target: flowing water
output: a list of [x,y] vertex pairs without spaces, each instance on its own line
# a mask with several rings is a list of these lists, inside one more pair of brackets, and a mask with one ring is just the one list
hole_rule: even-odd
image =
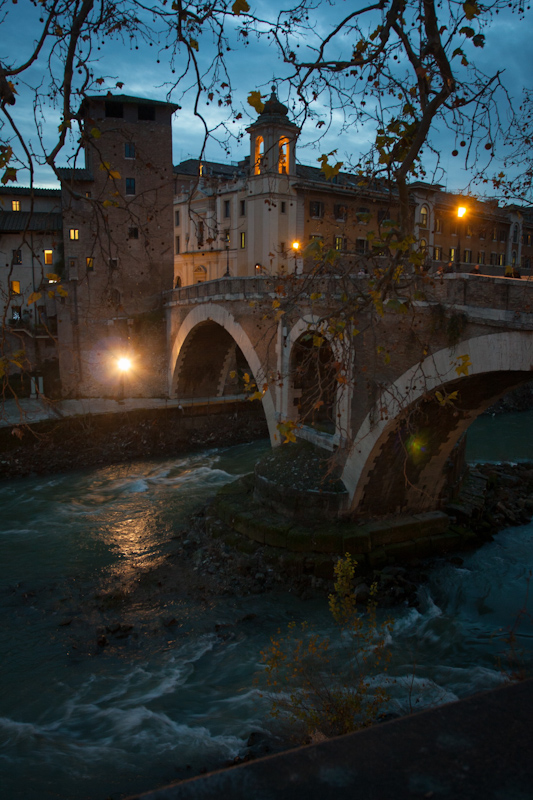
[[[97,623],[84,607],[84,598],[105,596],[116,575],[133,580],[164,561],[174,536],[182,534],[188,518],[219,486],[250,469],[269,444],[261,442],[172,459],[141,462],[43,478],[31,478],[0,484],[0,600],[3,606],[1,627],[0,780],[2,795],[11,800],[62,799],[113,800],[218,766],[242,753],[251,731],[269,731],[268,702],[259,696],[253,681],[261,672],[259,653],[276,629],[291,619],[311,621],[325,631],[330,621],[323,599],[302,602],[289,593],[213,600],[184,597],[169,603],[164,612],[179,619],[179,625],[165,629],[148,599],[128,611],[142,637],[128,637],[123,648],[86,648],[78,645]],[[505,680],[498,662],[508,651],[506,636],[524,602],[529,571],[533,566],[533,524],[502,531],[493,542],[466,556],[460,566],[444,560],[431,571],[429,583],[420,590],[420,607],[395,609],[391,640],[392,711],[406,711],[498,686]],[[472,461],[533,459],[533,412],[481,418],[469,434],[468,458]],[[531,652],[533,631],[523,620],[518,628],[518,648]],[[228,636],[215,632],[227,625]]]

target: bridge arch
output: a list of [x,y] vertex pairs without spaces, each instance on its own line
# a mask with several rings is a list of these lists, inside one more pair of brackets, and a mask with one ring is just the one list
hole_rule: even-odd
[[[281,356],[280,372],[284,379],[283,389],[280,404],[281,411],[284,418],[297,420],[299,415],[296,409],[301,398],[299,393],[298,380],[295,374],[295,369],[298,363],[298,348],[306,335],[318,333],[323,319],[316,315],[309,314],[297,320],[284,338]],[[349,393],[349,381],[345,384],[338,382],[334,396],[330,398],[335,426],[334,443],[338,444],[341,439],[348,434],[350,398]],[[330,341],[325,335],[325,341],[330,349],[336,362],[346,366],[347,371],[351,370],[352,354],[337,340]]]
[[[208,345],[212,359],[217,360],[217,366],[220,370],[218,376],[210,375],[211,382],[218,383],[230,356],[230,346],[234,344],[240,351],[253,376],[255,382],[259,388],[266,382],[266,372],[257,353],[244,329],[222,305],[207,303],[195,307],[189,312],[180,325],[171,348],[168,376],[169,396],[175,395],[181,366],[185,365],[188,350],[197,338],[197,352],[202,349],[201,342]],[[272,444],[277,444],[277,415],[271,391],[267,390],[262,399],[263,407]],[[194,375],[195,381],[201,394],[203,385],[209,386],[209,381],[196,383],[198,375]],[[201,372],[206,365],[200,362],[196,370]]]
[[[352,511],[358,515],[382,515],[408,511],[414,512],[434,509],[446,483],[445,467],[454,446],[475,418],[505,393],[533,378],[533,336],[530,332],[508,331],[471,338],[452,348],[442,349],[409,369],[381,393],[380,398],[365,418],[357,431],[343,471],[343,480],[352,498]],[[439,404],[434,394],[439,389],[444,398],[454,391],[459,393],[456,401]],[[469,356],[468,376],[458,376],[456,369],[463,363],[462,355]]]

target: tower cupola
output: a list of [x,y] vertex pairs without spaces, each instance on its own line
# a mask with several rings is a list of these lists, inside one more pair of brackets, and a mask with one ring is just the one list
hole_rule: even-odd
[[265,103],[258,119],[247,128],[251,138],[250,164],[254,175],[271,174],[294,175],[296,170],[295,145],[300,129],[296,124],[291,122],[287,116],[288,108],[280,102],[276,94],[276,88],[273,84],[271,96]]

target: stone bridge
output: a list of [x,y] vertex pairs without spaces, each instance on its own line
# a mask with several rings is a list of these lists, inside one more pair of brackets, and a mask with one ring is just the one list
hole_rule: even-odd
[[[247,376],[263,394],[261,399],[273,447],[283,442],[278,425],[294,421],[296,435],[334,452],[348,493],[350,514],[357,517],[435,510],[450,479],[452,451],[473,420],[503,394],[533,378],[533,281],[461,274],[421,280],[414,303],[392,304],[380,315],[374,308],[343,318],[346,288],[339,279],[325,279],[308,294],[304,278],[292,278],[291,291],[284,295],[277,279],[268,277],[226,278],[174,290],[167,297],[167,324],[169,351],[168,385],[170,397],[215,399],[230,395],[244,395]],[[329,424],[308,424],[312,414],[302,421],[306,393],[313,394],[308,367],[302,368],[307,343],[315,334],[329,343],[322,319],[334,309],[345,335],[330,338],[330,369],[317,367],[316,382],[333,375],[335,389],[322,405],[330,407]],[[368,284],[364,278],[352,279],[354,291],[364,292]]]

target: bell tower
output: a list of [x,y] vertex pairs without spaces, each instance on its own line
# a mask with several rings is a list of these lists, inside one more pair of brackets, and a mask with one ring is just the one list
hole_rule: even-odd
[[273,84],[271,96],[264,104],[263,110],[258,118],[247,130],[250,134],[250,166],[252,175],[296,175],[295,145],[300,130],[298,126],[290,121],[287,116],[288,108],[279,101],[276,92],[276,88]]

